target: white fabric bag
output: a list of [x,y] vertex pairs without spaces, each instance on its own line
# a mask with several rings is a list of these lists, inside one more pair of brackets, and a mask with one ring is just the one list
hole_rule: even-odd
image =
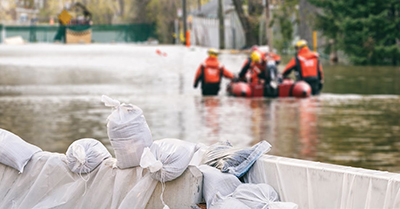
[[182,140],[170,138],[163,139],[154,141],[150,148],[146,148],[143,153],[140,165],[143,168],[147,168],[150,170],[152,178],[162,182],[172,181],[177,178],[185,171],[189,164],[194,154],[198,148],[195,143],[187,142]]
[[171,181],[179,177],[187,168],[195,152],[197,151],[198,147],[193,143],[171,138],[167,138],[163,139],[154,141],[150,148],[145,148],[141,158],[140,167],[149,169],[152,178],[161,182],[162,184],[162,190],[160,198],[164,206],[163,209],[169,209],[163,199],[163,195],[165,188],[165,182]]
[[114,111],[108,116],[107,130],[109,139],[114,151],[117,162],[117,166],[122,169],[137,166],[139,165],[141,156],[145,147],[149,147],[153,143],[151,132],[142,111],[139,107],[129,104],[122,104],[118,101],[103,95],[102,100],[106,106],[113,107]]
[[228,196],[226,197],[221,198],[208,208],[211,209],[252,209],[240,201],[230,196]]
[[265,209],[269,208],[269,203],[279,201],[279,197],[277,193],[274,189],[274,188],[267,184],[263,183],[261,184],[243,184],[238,186],[234,192],[233,191],[232,197],[239,200],[243,203],[247,205],[249,207],[253,209]]
[[203,196],[206,202],[208,208],[209,208],[220,199],[221,196],[226,196],[234,192],[237,187],[242,184],[237,177],[232,174],[227,173],[223,173],[217,168],[206,165],[201,165],[197,167],[199,168],[203,175]]
[[0,129],[0,163],[12,167],[16,169],[22,174],[25,166],[35,153],[43,151],[38,147],[28,143],[22,139],[18,136],[4,129]]
[[77,173],[89,173],[95,169],[99,165],[103,162],[102,161],[112,156],[111,155],[103,144],[99,141],[95,139],[89,138],[84,138],[75,141],[71,144],[67,150],[66,155],[68,163],[68,166],[72,172]]

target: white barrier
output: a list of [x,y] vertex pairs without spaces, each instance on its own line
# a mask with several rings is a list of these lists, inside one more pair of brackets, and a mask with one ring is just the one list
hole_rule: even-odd
[[377,208],[381,209],[390,208],[400,208],[400,174],[387,172],[342,166],[296,159],[265,155],[256,162],[245,177],[245,181],[251,183],[269,183],[278,193],[282,201],[295,202],[301,209],[316,209],[325,208],[340,209]]

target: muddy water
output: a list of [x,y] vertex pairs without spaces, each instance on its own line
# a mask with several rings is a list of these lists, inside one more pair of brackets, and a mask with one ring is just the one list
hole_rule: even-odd
[[[0,45],[0,127],[12,131],[27,141],[36,145],[47,151],[64,153],[74,140],[82,138],[94,138],[100,140],[113,153],[106,131],[106,119],[112,110],[101,103],[101,95],[105,94],[122,102],[134,104],[142,108],[155,140],[170,137],[207,144],[211,144],[221,140],[229,140],[234,146],[249,146],[265,139],[273,145],[270,154],[337,164],[396,172],[400,172],[400,71],[398,67],[380,67],[324,66],[326,81],[321,96],[304,99],[250,99],[227,97],[224,91],[226,82],[222,83],[222,89],[218,97],[201,97],[199,89],[193,89],[192,85],[194,73],[199,64],[205,59],[206,48],[190,49],[178,46],[100,45],[70,45],[34,44],[21,46]],[[243,54],[223,54],[219,57],[229,70],[238,73],[245,58]],[[156,54],[157,49],[164,52],[166,56]]]

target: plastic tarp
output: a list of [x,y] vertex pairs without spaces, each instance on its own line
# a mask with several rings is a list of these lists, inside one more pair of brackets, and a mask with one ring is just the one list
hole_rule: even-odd
[[122,209],[127,208],[145,208],[158,182],[150,177],[150,173],[140,167],[137,167],[123,170],[116,168],[116,158],[109,158],[105,160],[95,169],[91,173],[85,174],[78,174],[71,172],[68,166],[67,160],[64,154],[45,152],[36,153],[25,167],[24,173],[19,174],[17,170],[6,165],[0,164],[0,208],[63,208],[67,209],[74,208],[94,208],[98,209],[102,208],[109,209],[118,208]]
[[339,209],[360,208],[373,209],[400,208],[400,174],[366,169],[349,167],[317,162],[287,158],[268,155],[263,155],[252,167],[244,177],[246,183],[268,183],[276,190],[280,197],[281,201],[292,202],[298,204],[299,209],[309,209],[332,208]]
[[261,141],[250,148],[235,148],[227,141],[221,141],[209,147],[207,151],[204,155],[204,159],[203,160],[205,164],[215,167],[219,169],[225,173],[230,173],[234,175],[239,178],[243,176],[250,168],[259,157],[271,150],[271,145],[266,141]]

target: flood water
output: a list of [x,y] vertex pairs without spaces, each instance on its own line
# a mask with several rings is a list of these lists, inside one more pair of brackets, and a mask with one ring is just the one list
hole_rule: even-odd
[[[193,80],[196,68],[206,57],[206,48],[189,49],[181,46],[110,45],[72,45],[32,44],[20,46],[0,45],[0,128],[6,129],[18,135],[25,140],[40,147],[46,151],[65,153],[71,143],[79,138],[94,138],[99,140],[113,153],[107,136],[106,119],[112,110],[101,102],[101,95],[106,95],[125,103],[131,103],[142,108],[152,133],[154,140],[170,137],[209,145],[220,140],[228,140],[236,147],[250,146],[262,140],[266,140],[273,146],[269,154],[336,164],[395,172],[400,172],[400,67],[386,67],[323,66],[326,78],[324,88],[320,96],[303,99],[286,98],[270,99],[261,98],[255,99],[229,97],[225,93],[226,80],[222,84],[222,89],[218,97],[202,97],[199,89],[193,89]],[[246,55],[223,53],[219,58],[233,73],[238,73]],[[164,52],[166,56],[156,54],[157,49]]]

